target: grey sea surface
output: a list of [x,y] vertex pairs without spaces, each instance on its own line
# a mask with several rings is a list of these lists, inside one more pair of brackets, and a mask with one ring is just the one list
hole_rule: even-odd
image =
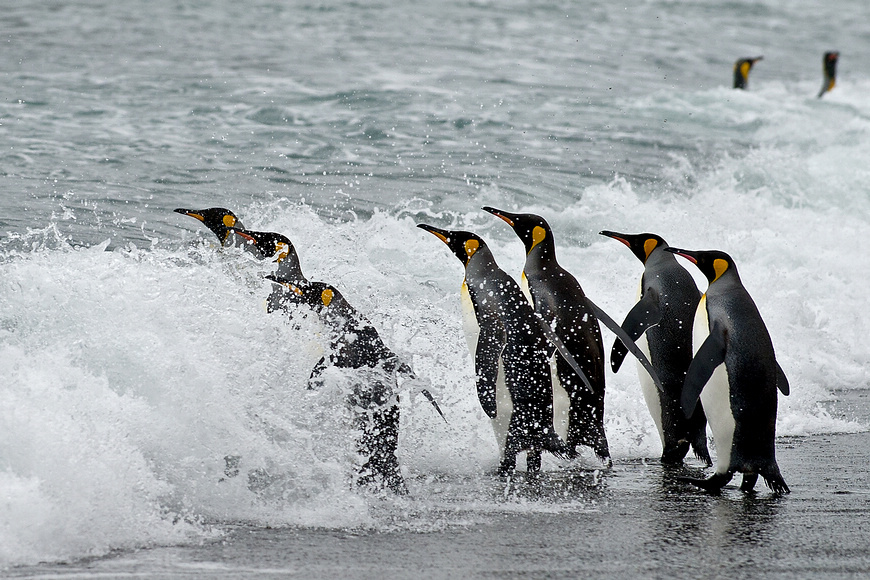
[[[776,497],[759,482],[754,494],[738,491],[739,476],[719,494],[706,494],[676,480],[685,470],[664,468],[657,460],[618,461],[611,471],[547,475],[536,488],[525,482],[506,483],[496,477],[487,485],[494,496],[505,491],[504,511],[473,512],[462,493],[480,494],[480,482],[446,481],[429,482],[454,497],[441,499],[456,506],[445,511],[446,528],[427,532],[264,528],[224,525],[225,536],[216,541],[188,547],[157,547],[76,562],[17,568],[8,571],[8,578],[357,578],[361,579],[436,578],[865,578],[870,572],[870,452],[867,433],[781,438],[776,449],[779,463],[792,493]],[[870,418],[870,390],[837,391],[832,413],[867,422]],[[553,503],[553,513],[527,512],[517,508],[523,499]]]

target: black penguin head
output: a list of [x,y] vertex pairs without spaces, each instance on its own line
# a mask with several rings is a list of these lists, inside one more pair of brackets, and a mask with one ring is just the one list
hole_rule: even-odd
[[734,88],[745,89],[747,86],[749,73],[753,65],[764,58],[760,55],[759,57],[738,59],[734,66]]
[[823,73],[824,75],[822,87],[818,97],[831,90],[835,87],[836,79],[836,71],[839,54],[839,51],[829,51],[824,54],[823,59]]
[[667,242],[659,236],[651,233],[631,234],[624,234],[605,230],[598,233],[614,239],[621,242],[627,246],[641,262],[645,264],[647,260],[654,250],[659,248],[664,249],[668,247]]
[[266,258],[277,256],[275,261],[280,262],[287,257],[290,252],[294,250],[293,244],[287,237],[281,234],[273,232],[262,232],[246,230],[239,228],[230,228],[230,231],[245,239],[247,243],[253,244],[260,253]]
[[333,311],[344,314],[348,304],[339,291],[332,286],[323,282],[302,282],[294,281],[275,275],[267,275],[266,278],[283,286],[289,290],[295,303],[307,305],[316,312]]
[[524,243],[527,255],[536,247],[551,249],[554,248],[552,232],[546,220],[540,216],[533,214],[512,213],[486,206],[481,209],[501,219],[511,226],[516,234]]
[[173,210],[177,213],[190,216],[200,221],[216,235],[222,244],[227,238],[229,233],[229,228],[242,228],[244,227],[233,212],[230,209],[216,207],[200,210],[195,210],[180,208]]
[[739,278],[736,267],[732,258],[727,254],[721,251],[715,250],[693,251],[669,247],[664,250],[683,257],[694,263],[705,276],[711,285],[719,280],[724,276],[728,279]]
[[425,224],[418,224],[418,227],[433,234],[446,244],[463,264],[463,266],[467,266],[473,255],[482,247],[486,247],[485,242],[475,234],[465,231],[454,231],[441,229]]

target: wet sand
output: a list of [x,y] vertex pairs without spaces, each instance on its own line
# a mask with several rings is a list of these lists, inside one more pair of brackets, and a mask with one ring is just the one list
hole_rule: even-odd
[[[446,524],[436,531],[357,532],[326,530],[229,528],[223,539],[206,545],[147,549],[76,563],[34,566],[7,570],[4,575],[11,578],[118,577],[163,578],[415,578],[575,578],[582,577],[655,578],[862,578],[870,576],[870,433],[854,433],[779,439],[777,458],[792,493],[776,497],[759,481],[754,494],[740,493],[738,476],[718,496],[704,493],[675,480],[682,470],[666,470],[655,460],[616,463],[612,471],[599,477],[593,472],[558,475],[543,480],[536,490],[518,482],[521,497],[508,499],[509,509],[476,510],[472,504],[463,505],[464,482],[439,481],[444,497],[437,500]],[[870,424],[870,391],[837,392],[837,400],[830,412]],[[553,513],[522,510],[523,493],[532,501],[552,501]],[[470,494],[490,493],[490,501],[505,489],[504,483],[493,478],[490,489],[481,493],[479,481],[466,491]],[[404,514],[412,520],[416,507]],[[432,522],[431,510],[423,517]],[[571,498],[560,505],[558,497]]]

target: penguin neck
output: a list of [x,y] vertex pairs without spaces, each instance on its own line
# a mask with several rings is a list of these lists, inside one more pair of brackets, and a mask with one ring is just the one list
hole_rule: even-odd
[[710,283],[706,292],[707,295],[718,295],[725,294],[734,290],[743,289],[743,285],[736,269],[732,266],[728,271],[723,274],[713,282]]
[[275,274],[277,277],[292,282],[301,282],[306,280],[302,272],[298,256],[294,248],[291,246],[286,256],[279,260]]
[[546,239],[534,246],[528,253],[525,261],[524,272],[528,275],[550,269],[555,269],[558,265],[555,253],[555,247],[549,234]]
[[483,278],[489,273],[499,268],[491,252],[487,246],[481,245],[474,254],[468,261],[465,270],[465,277],[467,281],[472,281]]

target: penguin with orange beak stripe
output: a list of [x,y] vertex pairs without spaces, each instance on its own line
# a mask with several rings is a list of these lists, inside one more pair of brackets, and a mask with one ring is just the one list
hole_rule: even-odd
[[790,390],[787,378],[777,361],[769,333],[754,302],[744,287],[731,256],[721,251],[692,251],[669,247],[664,250],[684,257],[696,265],[709,281],[708,289],[700,299],[694,320],[693,339],[694,356],[688,370],[682,391],[681,404],[686,416],[691,416],[700,398],[713,434],[717,455],[714,475],[706,479],[683,478],[689,482],[711,492],[718,491],[731,480],[735,472],[743,473],[742,491],[751,491],[760,475],[776,494],[788,493],[789,489],[780,472],[775,456],[775,428],[778,390],[787,396]]
[[464,266],[465,274],[462,291],[464,327],[474,362],[478,400],[492,422],[501,456],[499,474],[509,476],[515,471],[517,454],[526,450],[527,475],[533,477],[541,470],[541,451],[549,451],[560,457],[571,456],[572,452],[554,429],[553,389],[550,364],[551,350],[543,321],[535,314],[516,282],[498,267],[490,250],[482,239],[471,232],[446,230],[425,224],[417,224],[420,228],[430,232],[446,244]]
[[[362,459],[357,485],[382,485],[398,494],[407,494],[407,489],[400,472],[396,451],[398,443],[399,423],[398,389],[397,376],[401,375],[409,379],[417,379],[412,369],[384,344],[377,331],[344,297],[334,286],[321,282],[306,282],[302,285],[273,274],[266,278],[286,288],[296,299],[297,303],[307,305],[322,319],[329,333],[329,351],[315,366],[309,378],[309,387],[313,386],[328,367],[336,367],[348,373],[351,384],[347,399],[348,406],[352,411],[354,428],[358,430],[357,450]],[[443,419],[443,413],[432,396],[425,388],[422,392]]]
[[[513,213],[489,207],[481,208],[506,222],[525,245],[526,259],[521,278],[522,288],[534,309],[552,328],[574,357],[593,386],[593,390],[586,389],[580,378],[563,357],[556,354],[552,364],[556,429],[572,450],[581,445],[590,446],[601,460],[610,465],[611,461],[608,444],[604,428],[605,368],[604,350],[597,316],[576,278],[558,264],[556,259],[554,238],[547,221],[538,215]],[[559,404],[562,392],[566,400],[564,406]]]
[[[681,395],[686,374],[692,359],[692,323],[701,295],[690,273],[680,265],[674,255],[665,251],[669,244],[662,238],[652,233],[626,234],[603,230],[600,234],[625,244],[644,265],[636,303],[625,317],[622,328],[646,352],[664,385],[662,390],[657,389],[646,373],[638,369],[639,379],[645,401],[659,433],[663,449],[661,460],[667,464],[681,463],[691,446],[698,458],[711,465],[706,436],[706,419],[702,407],[698,406],[690,418],[686,418],[680,405]],[[614,372],[618,371],[628,351],[620,340],[616,340],[611,351],[611,365]]]
[[746,89],[748,85],[748,78],[751,69],[755,63],[763,59],[760,55],[759,57],[738,59],[734,66],[734,77],[733,88],[740,89]]

